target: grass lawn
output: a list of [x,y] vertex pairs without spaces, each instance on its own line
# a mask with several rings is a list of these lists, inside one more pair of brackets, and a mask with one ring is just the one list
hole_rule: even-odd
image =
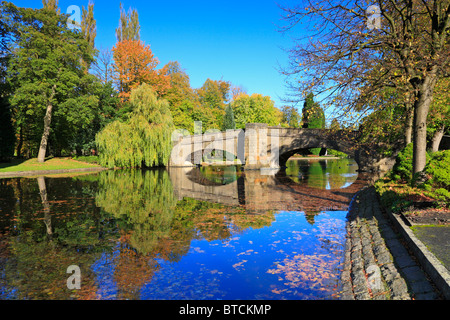
[[69,158],[52,158],[47,160],[43,163],[39,163],[35,157],[34,159],[24,160],[13,160],[9,163],[0,163],[0,172],[8,172],[29,171],[52,170],[77,169],[83,168],[87,168],[100,167],[99,165],[82,162],[73,160]]

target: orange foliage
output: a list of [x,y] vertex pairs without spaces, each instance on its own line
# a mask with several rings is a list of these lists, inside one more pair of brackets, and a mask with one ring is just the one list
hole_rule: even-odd
[[163,96],[170,88],[170,78],[167,74],[167,70],[163,68],[159,70],[154,70],[160,61],[154,56],[149,46],[146,46],[141,40],[124,40],[119,42],[113,47],[114,69],[114,74],[113,78],[118,84],[120,95],[122,101],[128,100],[133,89],[144,83],[151,85],[159,97]]

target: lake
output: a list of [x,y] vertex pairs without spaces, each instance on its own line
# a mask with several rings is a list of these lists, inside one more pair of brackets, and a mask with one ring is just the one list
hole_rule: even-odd
[[[289,160],[286,169],[278,172],[250,171],[237,167],[172,168],[165,169],[104,171],[99,173],[25,178],[0,179],[0,299],[100,299],[105,300],[128,299],[139,300],[150,299],[173,300],[194,299],[265,299],[270,300],[339,299],[341,274],[344,258],[346,218],[349,204],[355,193],[368,183],[369,176],[358,174],[356,162],[350,159],[334,160]],[[71,266],[79,270],[72,274]]]

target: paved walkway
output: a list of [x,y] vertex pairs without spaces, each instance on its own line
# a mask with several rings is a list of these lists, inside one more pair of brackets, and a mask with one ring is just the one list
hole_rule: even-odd
[[441,298],[418,264],[402,243],[402,238],[394,230],[389,220],[381,210],[376,193],[373,187],[369,187],[360,192],[350,208],[347,226],[347,232],[346,253],[342,278],[343,287],[342,300],[408,300],[412,299],[421,300],[433,300]]

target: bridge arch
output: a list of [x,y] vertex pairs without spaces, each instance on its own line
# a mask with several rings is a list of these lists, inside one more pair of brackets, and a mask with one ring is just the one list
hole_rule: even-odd
[[284,129],[280,128],[278,133],[280,146],[279,147],[279,163],[280,167],[285,167],[288,159],[295,154],[304,149],[320,148],[333,149],[344,153],[355,160],[359,166],[360,165],[355,141],[356,135],[355,133],[346,133],[339,131],[338,132],[330,130],[318,129]]

